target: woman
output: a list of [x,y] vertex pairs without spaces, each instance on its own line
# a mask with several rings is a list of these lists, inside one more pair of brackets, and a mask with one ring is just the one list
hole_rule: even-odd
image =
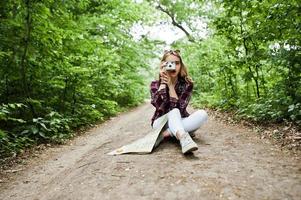
[[[156,147],[165,138],[172,137],[174,136],[179,141],[184,154],[198,149],[197,144],[193,141],[191,137],[200,126],[207,121],[208,116],[205,110],[198,110],[190,115],[186,109],[187,106],[191,97],[193,87],[193,83],[181,58],[179,50],[169,50],[164,52],[164,54],[161,60],[159,78],[159,80],[152,81],[150,86],[151,92],[151,103],[156,109],[151,121],[151,125],[154,129],[158,126],[159,122],[158,118],[167,113],[168,121],[159,136],[155,145]],[[166,70],[166,62],[174,62],[176,66],[175,70]]]

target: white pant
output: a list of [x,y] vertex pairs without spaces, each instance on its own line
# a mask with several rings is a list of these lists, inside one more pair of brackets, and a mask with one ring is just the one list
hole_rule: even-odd
[[[195,131],[208,120],[208,115],[206,111],[204,110],[198,110],[193,113],[189,116],[184,118],[182,118],[180,112],[178,108],[175,108],[170,111],[169,111],[167,115],[168,119],[168,123],[166,127],[163,127],[170,133],[174,136],[176,136],[176,132],[179,131],[184,132],[182,131],[188,132],[190,133]],[[156,128],[159,123],[158,124],[158,119],[156,119],[153,124],[153,128]]]

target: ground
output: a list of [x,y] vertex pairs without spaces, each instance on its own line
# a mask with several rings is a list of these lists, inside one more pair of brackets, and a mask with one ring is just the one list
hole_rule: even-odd
[[[162,199],[166,200],[173,199],[189,200],[200,199],[251,199],[273,199],[301,200],[301,160],[300,156],[278,148],[266,139],[260,139],[257,133],[242,127],[226,124],[210,117],[208,123],[197,131],[195,140],[200,148],[191,155],[182,155],[179,144],[173,141],[164,142],[150,154],[143,155],[131,154],[112,156],[107,155],[108,152],[131,142],[147,133],[151,129],[150,119],[154,109],[150,104],[146,103],[130,111],[119,115],[99,125],[64,145],[49,148],[39,155],[12,169],[9,181],[0,181],[0,199],[10,200],[41,199],[80,199]],[[189,107],[189,113],[194,112],[193,108]]]

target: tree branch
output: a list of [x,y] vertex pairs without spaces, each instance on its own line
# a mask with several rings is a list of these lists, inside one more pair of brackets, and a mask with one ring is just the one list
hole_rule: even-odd
[[176,26],[177,27],[183,31],[186,35],[187,36],[189,41],[193,42],[195,41],[193,37],[191,35],[180,23],[176,21],[174,14],[174,13],[169,12],[168,10],[163,8],[159,3],[158,6],[156,6],[157,9],[165,13],[170,17],[172,21],[172,25]]

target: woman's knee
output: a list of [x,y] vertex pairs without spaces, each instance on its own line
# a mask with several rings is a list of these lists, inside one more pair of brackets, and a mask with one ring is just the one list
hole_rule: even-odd
[[168,112],[170,113],[168,114],[172,114],[176,113],[180,114],[180,110],[178,108],[174,108]]
[[208,115],[206,111],[202,109],[200,110],[195,111],[195,115],[199,116],[197,118],[201,120],[203,122],[207,121],[208,119]]

